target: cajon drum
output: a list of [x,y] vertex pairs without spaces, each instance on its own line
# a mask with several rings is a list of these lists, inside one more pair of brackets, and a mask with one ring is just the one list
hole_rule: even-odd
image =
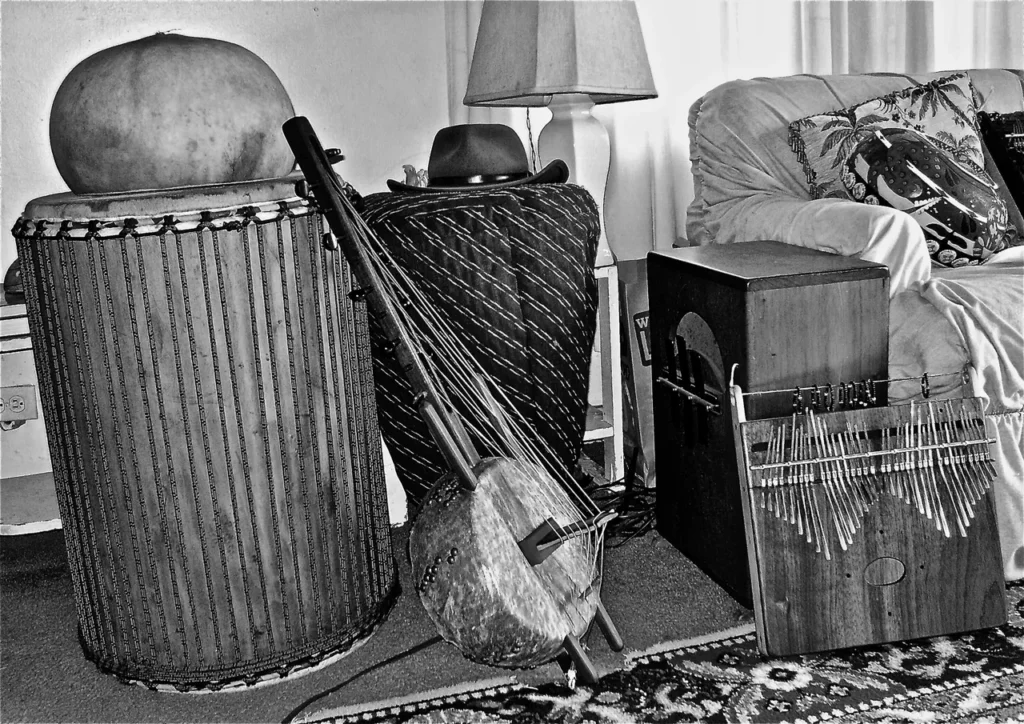
[[[735,381],[744,391],[793,390],[800,386],[886,378],[888,350],[888,271],[886,266],[772,241],[749,242],[652,252],[648,257],[657,487],[656,518],[659,532],[742,604],[753,605],[728,386],[730,369],[737,364]],[[792,410],[794,393],[751,397],[745,413],[749,420],[788,415]],[[887,392],[881,383],[871,392],[875,405],[885,405]]]

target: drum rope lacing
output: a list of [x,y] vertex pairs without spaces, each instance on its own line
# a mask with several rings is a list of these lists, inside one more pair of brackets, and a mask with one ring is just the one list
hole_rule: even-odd
[[12,230],[14,237],[31,236],[35,239],[59,239],[63,241],[81,241],[132,236],[133,237],[162,236],[168,233],[181,234],[195,232],[201,229],[212,231],[236,231],[250,224],[261,225],[313,214],[314,210],[308,200],[297,197],[276,201],[266,202],[149,217],[124,216],[101,219],[19,218]]

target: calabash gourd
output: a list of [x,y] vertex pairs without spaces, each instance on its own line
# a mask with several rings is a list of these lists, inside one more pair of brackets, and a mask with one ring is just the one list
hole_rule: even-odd
[[78,194],[105,193],[246,181],[284,176],[294,167],[294,157],[280,129],[283,122],[294,115],[293,105],[279,78],[261,58],[237,44],[215,39],[163,33],[104,49],[83,60],[69,73],[57,91],[50,116],[50,143],[57,169],[72,192]]

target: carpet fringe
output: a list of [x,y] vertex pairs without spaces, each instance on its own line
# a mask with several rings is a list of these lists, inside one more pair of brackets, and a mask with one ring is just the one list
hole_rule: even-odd
[[[314,712],[295,720],[295,724],[309,724],[313,722],[329,722],[359,716],[363,714],[411,707],[419,703],[436,702],[447,697],[474,696],[487,696],[496,693],[505,693],[515,690],[529,688],[528,685],[519,682],[511,675],[489,679],[478,680],[389,699],[344,706]],[[506,692],[499,692],[504,688]]]
[[657,656],[687,648],[691,648],[721,643],[729,638],[739,638],[755,634],[755,627],[753,623],[749,623],[721,631],[713,632],[688,639],[663,642],[643,650],[629,652],[624,656],[626,667],[630,668],[644,659]]

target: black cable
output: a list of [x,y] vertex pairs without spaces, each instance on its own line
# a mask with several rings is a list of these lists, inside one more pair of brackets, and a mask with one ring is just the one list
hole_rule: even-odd
[[596,505],[603,510],[614,510],[619,516],[610,521],[606,529],[605,540],[606,546],[612,548],[617,547],[636,537],[641,536],[653,529],[655,521],[655,490],[637,484],[636,474],[641,448],[638,446],[633,449],[624,479],[608,482],[585,473],[580,473],[589,481],[586,490]]
[[441,636],[437,636],[424,641],[410,649],[370,666],[333,687],[308,699],[294,709],[282,720],[282,724],[290,724],[296,716],[313,703],[335,693],[362,676],[427,648],[443,640]]

